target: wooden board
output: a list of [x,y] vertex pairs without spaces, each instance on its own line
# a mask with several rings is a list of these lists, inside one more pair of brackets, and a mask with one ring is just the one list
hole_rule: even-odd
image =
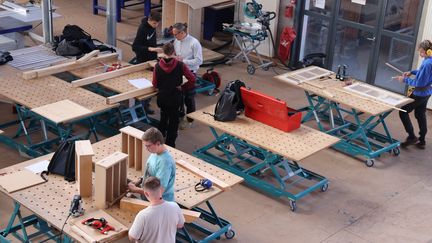
[[133,98],[134,98],[145,95],[149,95],[155,93],[156,93],[156,89],[154,87],[150,87],[148,88],[136,89],[119,94],[108,97],[107,96],[106,103],[109,104],[115,104],[119,102]]
[[224,55],[217,52],[211,50],[207,48],[202,48],[203,63],[204,62],[208,62],[216,60],[219,60],[224,58]]
[[30,109],[39,107],[67,99],[92,111],[92,114],[104,111],[116,107],[116,105],[107,105],[104,97],[87,90],[80,88],[73,88],[71,84],[52,76],[30,80],[25,80],[17,76],[16,70],[6,65],[0,66],[0,78],[3,82],[0,82],[0,94],[6,97],[14,102],[25,106]]
[[102,55],[104,56],[95,57],[88,61],[83,63],[77,63],[76,61],[60,64],[53,66],[40,69],[23,72],[22,76],[24,80],[39,78],[47,76],[53,74],[71,70],[83,67],[97,63],[109,60],[117,59],[119,54],[115,53],[111,53],[113,54]]
[[92,111],[78,104],[67,99],[60,101],[42,106],[41,107],[33,108],[32,111],[56,123],[61,123],[74,120],[87,116],[92,113]]
[[340,140],[337,138],[303,125],[298,129],[291,132],[285,132],[246,117],[243,115],[238,116],[236,120],[231,122],[223,122],[215,121],[213,117],[203,112],[213,114],[214,110],[214,105],[213,105],[189,114],[187,116],[210,126],[216,128],[241,139],[243,139],[250,143],[258,146],[295,161],[300,161],[319,151],[331,146]]
[[351,85],[347,86],[344,87],[345,90],[361,95],[368,98],[378,100],[376,101],[381,102],[392,106],[399,107],[405,104],[411,100],[411,99],[405,96],[388,91],[368,84],[362,82],[358,82]]
[[34,173],[30,171],[24,169],[24,170],[19,171],[6,174],[7,175],[0,176],[0,186],[3,187],[6,191],[10,193],[14,192],[30,187],[46,182],[41,178],[41,176]]
[[[78,234],[83,234],[85,240],[90,240],[93,242],[111,242],[115,239],[121,238],[127,235],[128,229],[127,227],[115,219],[109,214],[103,210],[98,210],[91,212],[86,212],[84,215],[73,220],[71,220],[71,225],[79,229]],[[89,218],[95,218],[97,219],[102,218],[106,219],[109,225],[114,227],[115,229],[114,231],[110,231],[105,234],[101,234],[98,230],[86,225],[82,224],[81,221]]]
[[76,183],[81,197],[92,197],[92,156],[95,155],[91,145],[90,140],[82,140],[80,141],[75,141],[75,173]]
[[[123,197],[120,201],[120,209],[129,211],[135,214],[137,214],[142,210],[150,206],[150,202],[139,199],[129,198]],[[187,223],[191,223],[196,220],[198,219],[201,214],[200,212],[190,210],[182,209],[181,210],[184,216],[186,224]]]
[[176,164],[181,166],[195,174],[202,177],[203,178],[211,180],[214,184],[221,188],[225,190],[231,187],[230,186],[230,185],[225,182],[221,180],[220,180],[212,175],[199,169],[193,165],[183,160],[176,160]]

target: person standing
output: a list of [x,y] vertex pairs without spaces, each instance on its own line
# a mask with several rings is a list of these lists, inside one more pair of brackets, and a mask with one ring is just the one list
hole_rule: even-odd
[[[174,23],[172,32],[175,37],[174,46],[177,59],[181,61],[188,66],[191,71],[196,75],[200,65],[203,63],[202,51],[202,47],[199,41],[195,38],[187,33],[187,23]],[[184,123],[184,115],[196,111],[195,96],[195,86],[182,86],[183,97],[186,110],[184,110],[184,106],[181,107],[181,112],[182,114],[181,119]],[[187,121],[191,124],[194,120],[187,117]],[[180,129],[184,129],[183,124]]]
[[[161,20],[161,14],[158,12],[151,12],[149,16],[143,18],[141,23],[137,31],[136,37],[132,45],[132,49],[137,57],[131,60],[130,64],[139,64],[148,61],[157,59],[157,54],[163,51],[161,48],[157,46],[157,38],[156,29],[159,25]],[[150,99],[146,99],[143,103],[144,108],[147,114],[154,114],[154,111],[150,107]]]
[[146,198],[150,201],[150,206],[142,210],[137,214],[128,234],[130,240],[136,242],[161,243],[172,243],[176,242],[176,230],[183,227],[185,220],[180,208],[175,202],[167,202],[162,197],[162,191],[160,180],[156,177],[150,176],[144,182],[143,188]]
[[[428,40],[423,40],[418,47],[419,56],[424,59],[419,69],[403,73],[403,75],[395,77],[398,81],[414,87],[414,90],[409,97],[415,100],[413,102],[401,107],[405,112],[400,111],[399,115],[405,129],[408,134],[408,138],[400,145],[404,147],[415,144],[420,149],[425,149],[426,142],[425,141],[425,137],[427,133],[427,121],[426,114],[427,104],[432,92],[432,42]],[[414,131],[409,115],[413,110],[419,126],[419,138],[416,137]],[[411,78],[410,75],[415,75],[415,78]]]
[[[174,188],[176,169],[175,162],[173,158],[166,148],[164,144],[164,139],[161,132],[157,128],[151,127],[145,131],[142,137],[143,142],[145,147],[151,154],[147,160],[146,167],[143,177],[139,180],[128,184],[128,188],[130,192],[140,194],[144,200],[145,198],[145,192],[142,187],[137,186],[140,182],[145,181],[148,177],[152,176],[157,177],[160,181],[163,199],[167,201],[174,201]],[[140,186],[143,186],[142,182]]]
[[[156,64],[153,73],[153,86],[158,89],[157,99],[157,103],[160,108],[160,112],[161,116],[158,128],[165,137],[166,135],[166,144],[172,147],[175,147],[175,141],[177,137],[179,124],[179,110],[183,103],[182,87],[189,90],[194,88],[196,78],[186,65],[182,62],[174,58],[174,47],[172,43],[168,43],[163,46],[164,57]],[[183,76],[189,81],[183,84]]]

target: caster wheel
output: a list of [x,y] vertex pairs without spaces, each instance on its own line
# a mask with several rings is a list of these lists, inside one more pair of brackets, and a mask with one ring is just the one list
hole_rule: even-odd
[[328,187],[328,183],[325,184],[321,186],[321,191],[323,192],[327,191]]
[[254,74],[256,69],[255,68],[253,65],[249,65],[248,64],[247,69],[248,74],[253,75]]
[[366,166],[368,167],[372,167],[374,164],[374,159],[367,159],[365,162]]
[[226,233],[225,231],[225,236],[227,239],[231,239],[234,238],[235,234],[235,231],[234,231],[230,229],[230,231],[229,229]]
[[270,67],[268,66],[264,66],[263,69],[264,71],[268,71]]
[[396,156],[398,156],[400,153],[400,148],[398,147],[393,149],[392,150],[393,154]]
[[296,201],[290,200],[290,203],[289,201],[291,211],[294,212],[296,211]]

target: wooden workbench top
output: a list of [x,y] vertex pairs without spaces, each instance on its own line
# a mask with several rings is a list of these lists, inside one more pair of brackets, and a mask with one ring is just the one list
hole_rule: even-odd
[[215,121],[213,117],[203,112],[214,114],[214,105],[202,109],[189,114],[187,116],[204,123],[211,127],[215,128],[239,138],[245,140],[250,143],[285,157],[285,158],[296,161],[302,160],[309,156],[338,142],[339,139],[316,130],[302,125],[299,129],[291,132],[284,132],[282,131],[246,117],[243,114],[237,117],[235,121],[229,122],[223,122]]
[[[48,175],[48,182],[12,193],[8,193],[0,187],[0,191],[6,194],[60,230],[68,214],[71,200],[75,194],[79,194],[76,184],[65,181],[62,176],[52,175]],[[180,204],[188,208],[192,208],[223,192],[220,188],[214,187],[210,190],[203,192],[196,192],[193,187],[201,178],[189,171],[177,165],[176,170],[176,175],[175,190],[191,186],[187,188],[175,193],[176,201]],[[173,148],[168,147],[174,158],[184,160],[196,166],[200,169],[209,173],[233,186],[243,181],[243,179],[227,171],[206,163],[203,161]],[[94,144],[93,145],[94,154],[93,163],[121,149],[121,135],[117,135]],[[130,227],[136,215],[126,211],[121,211],[116,204],[110,208],[104,210],[123,224]],[[6,168],[0,170],[0,173],[8,173],[21,170],[25,167],[40,161],[46,160],[51,158],[53,153]],[[87,198],[83,198],[83,206],[87,212],[95,211],[94,200]],[[128,170],[128,178],[135,179],[142,175],[143,173],[130,168]],[[76,239],[81,239],[72,232],[69,223],[65,228],[65,232],[71,235]],[[95,180],[93,173],[93,184]]]

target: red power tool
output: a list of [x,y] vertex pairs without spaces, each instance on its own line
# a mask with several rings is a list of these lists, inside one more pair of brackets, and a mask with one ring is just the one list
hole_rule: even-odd
[[114,230],[115,230],[115,228],[107,224],[109,223],[103,218],[96,219],[94,218],[88,218],[90,219],[83,220],[81,223],[92,227],[100,231],[102,235],[103,234],[108,234],[109,231]]

